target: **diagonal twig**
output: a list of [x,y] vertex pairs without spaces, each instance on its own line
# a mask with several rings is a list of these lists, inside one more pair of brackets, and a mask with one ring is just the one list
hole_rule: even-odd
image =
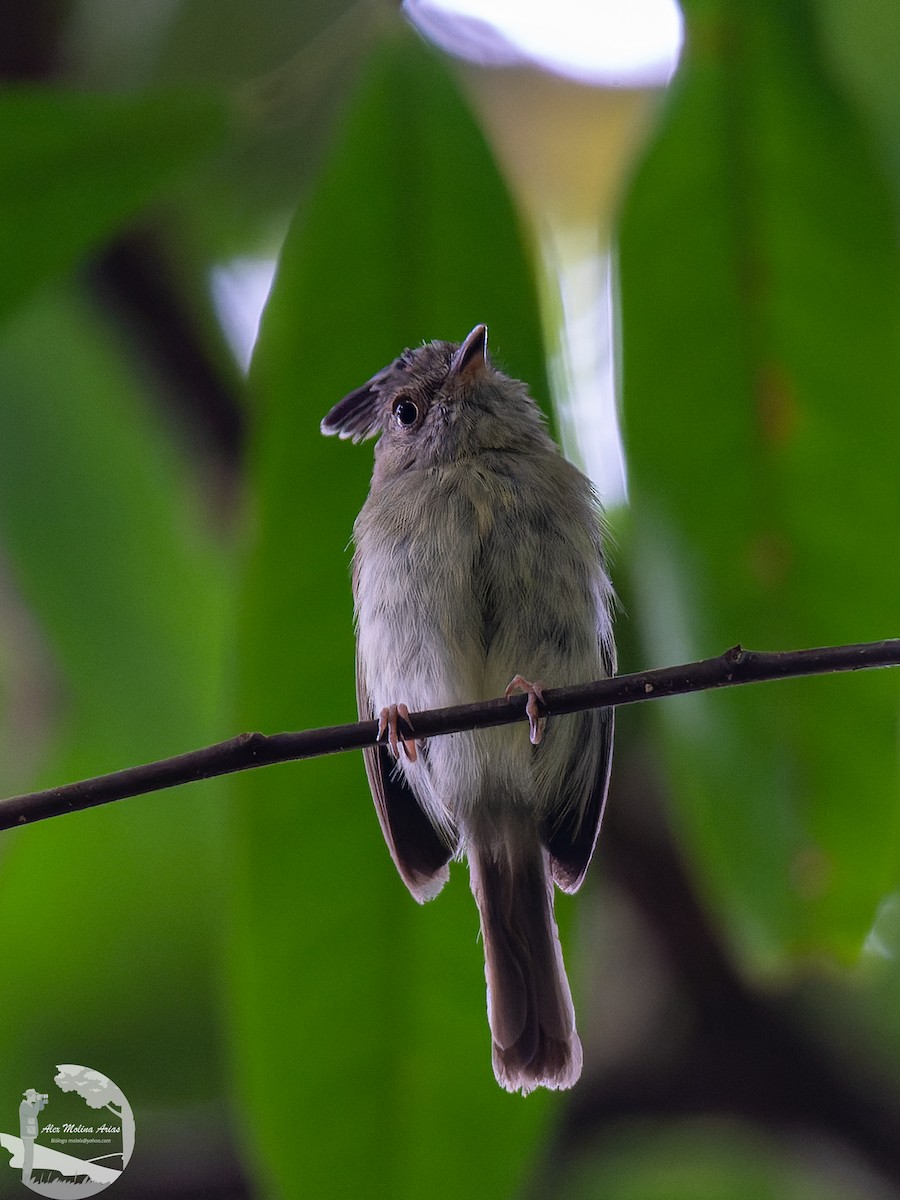
[[[0,800],[0,831],[141,794],[248,769],[365,747],[376,743],[378,722],[372,721],[280,734],[246,733],[208,747],[79,782]],[[780,652],[753,652],[737,646],[719,656],[689,664],[640,672],[543,692],[543,711],[551,716],[600,707],[613,707],[664,697],[769,680],[900,665],[900,638],[885,641]],[[514,696],[412,714],[412,724],[419,738],[511,723],[526,719],[526,695]]]

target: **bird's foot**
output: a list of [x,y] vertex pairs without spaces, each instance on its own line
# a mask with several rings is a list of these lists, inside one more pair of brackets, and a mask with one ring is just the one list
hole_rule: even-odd
[[530,682],[521,675],[517,673],[505,689],[505,694],[508,698],[513,692],[523,692],[527,694],[526,712],[529,720],[530,734],[530,740],[533,745],[537,745],[541,742],[546,719],[540,714],[539,703],[543,703],[543,685],[539,682]]
[[[402,746],[402,751],[410,762],[415,762],[417,758],[416,742],[408,708],[404,703],[388,705],[382,709],[379,716],[378,741],[386,740],[395,758],[399,759]],[[401,721],[406,727],[405,731],[400,728]]]

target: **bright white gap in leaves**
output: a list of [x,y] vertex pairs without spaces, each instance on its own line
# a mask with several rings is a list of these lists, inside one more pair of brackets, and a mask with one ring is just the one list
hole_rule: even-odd
[[269,295],[276,268],[276,260],[272,258],[238,257],[224,264],[214,267],[210,273],[210,284],[213,303],[221,326],[237,362],[243,372],[247,373],[258,333],[261,316]]
[[683,40],[683,19],[676,0],[554,0],[547,2],[512,0],[407,0],[404,6],[416,26],[429,38],[452,55],[485,65],[508,66],[525,58],[546,69],[581,82],[610,87],[662,86],[670,80],[678,61]]
[[459,61],[462,76],[535,243],[542,279],[544,322],[550,376],[564,449],[593,480],[608,507],[624,503],[627,494],[625,462],[617,414],[613,268],[613,225],[624,186],[653,121],[659,96],[677,68],[684,36],[682,13],[674,0],[404,0],[406,14],[423,35]]

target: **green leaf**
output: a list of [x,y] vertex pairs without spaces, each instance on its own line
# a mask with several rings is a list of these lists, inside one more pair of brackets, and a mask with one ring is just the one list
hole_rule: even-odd
[[[897,634],[898,568],[891,547],[900,517],[896,464],[900,419],[895,393],[900,371],[898,252],[889,195],[852,110],[833,89],[817,58],[814,33],[803,3],[698,6],[687,64],[664,132],[640,175],[624,220],[621,260],[627,440],[633,479],[633,588],[647,656],[654,663],[710,655],[735,643],[776,649],[876,639]],[[896,874],[898,846],[897,675],[886,672],[775,684],[666,702],[657,711],[667,728],[680,831],[715,909],[751,963],[774,965],[795,954],[854,956]]]
[[900,73],[895,69],[900,56],[900,6],[884,3],[880,0],[857,0],[851,6],[839,0],[814,0],[824,52],[850,97],[855,101],[870,130],[893,188],[895,208],[900,212]]
[[[0,522],[5,566],[40,635],[52,670],[52,722],[45,730],[37,785],[51,786],[176,753],[215,739],[221,702],[226,579],[220,554],[204,529],[184,471],[164,431],[150,414],[121,354],[97,318],[68,295],[48,295],[19,312],[0,332]],[[215,993],[222,900],[222,811],[212,784],[131,800],[41,823],[4,836],[0,899],[4,915],[0,952],[9,969],[0,977],[0,1009],[18,1022],[17,1035],[4,1041],[1,1074],[15,1080],[84,1048],[85,1061],[146,1089],[168,1103],[208,1100],[222,1084]],[[16,791],[31,782],[19,776]]]
[[89,252],[201,162],[223,141],[226,125],[225,106],[209,92],[175,92],[126,96],[83,94],[45,89],[15,89],[0,93],[0,299],[0,318],[38,286],[69,271]]
[[[337,400],[410,345],[436,337],[459,339],[481,320],[489,324],[495,354],[511,372],[543,387],[540,329],[533,289],[511,208],[480,136],[439,64],[418,42],[406,37],[382,48],[366,76],[348,125],[310,201],[299,213],[287,238],[250,377],[258,411],[252,461],[257,504],[239,644],[241,726],[272,731],[354,719],[354,663],[348,541],[373,465],[371,445],[356,447],[319,436],[319,420]],[[561,1099],[535,1096],[524,1102],[502,1092],[493,1080],[477,913],[460,868],[437,902],[419,910],[396,875],[375,819],[360,757],[343,755],[238,779],[236,843],[240,940],[234,966],[244,1090],[259,1144],[282,1192],[336,1195],[412,1195],[457,1196],[461,1183],[447,1147],[464,1147],[466,1177],[479,1180],[479,1195],[507,1194],[524,1175],[539,1129]],[[272,1086],[276,1078],[282,1121],[270,1120]]]

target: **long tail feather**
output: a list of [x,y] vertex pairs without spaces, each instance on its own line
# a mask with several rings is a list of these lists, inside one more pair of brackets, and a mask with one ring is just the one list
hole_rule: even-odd
[[527,1093],[539,1086],[556,1089],[572,1087],[582,1072],[582,1047],[575,1028],[575,1016],[553,911],[553,888],[548,869],[548,855],[539,843],[536,830],[532,839],[512,838],[498,853],[471,844],[468,851],[472,890],[479,908],[484,946],[489,1021],[492,1035],[494,1072],[499,1083],[508,1090]]

